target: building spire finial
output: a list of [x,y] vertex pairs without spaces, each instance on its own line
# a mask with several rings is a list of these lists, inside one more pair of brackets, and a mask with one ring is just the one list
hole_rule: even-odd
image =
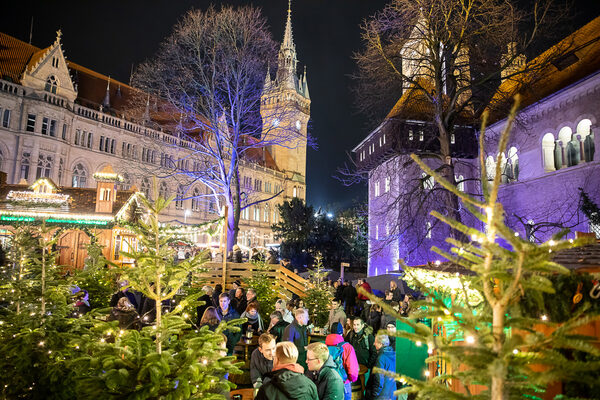
[[282,46],[282,48],[286,48],[290,49],[294,48],[293,38],[292,34],[291,15],[291,0],[288,0],[288,12],[283,41]]
[[109,108],[110,106],[110,79],[111,81],[110,75],[108,78],[106,92],[102,105],[105,108]]

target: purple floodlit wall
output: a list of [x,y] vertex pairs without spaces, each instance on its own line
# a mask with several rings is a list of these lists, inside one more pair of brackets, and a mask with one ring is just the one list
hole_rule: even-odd
[[[600,116],[600,71],[522,110],[513,129],[502,166],[503,174],[499,198],[505,208],[507,224],[521,235],[533,234],[535,241],[544,241],[566,227],[572,231],[569,237],[573,237],[575,231],[590,232],[592,228],[580,210],[579,187],[583,188],[596,203],[600,204],[600,134],[595,132]],[[397,156],[372,170],[369,179],[369,256],[368,275],[374,276],[398,269],[397,259],[403,259],[409,266],[422,264],[442,258],[430,250],[433,245],[447,250],[445,240],[450,232],[446,226],[427,214],[429,210],[439,208],[435,201],[425,201],[425,207],[419,208],[422,199],[412,198],[410,205],[400,204],[397,198],[406,197],[407,191],[414,189],[416,181],[421,180],[422,172],[417,166],[406,164],[407,156]],[[480,194],[479,173],[475,160],[456,160],[455,165],[455,176],[465,178],[463,191],[474,194]],[[486,143],[486,163],[488,170],[494,168],[499,159],[497,152],[497,138],[507,121],[500,121],[489,127]],[[482,223],[460,208],[461,219],[467,225],[482,229]],[[389,188],[386,193],[385,179],[389,177]],[[432,224],[429,236],[425,234],[429,227],[428,223]],[[435,197],[435,184],[431,198]]]

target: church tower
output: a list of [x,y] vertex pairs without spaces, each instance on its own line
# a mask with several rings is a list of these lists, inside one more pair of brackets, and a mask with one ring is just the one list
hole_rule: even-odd
[[310,98],[308,90],[306,68],[302,75],[298,76],[297,67],[298,62],[292,33],[291,16],[291,0],[290,0],[285,28],[284,37],[279,50],[277,69],[273,80],[270,67],[266,75],[261,104],[261,111],[265,140],[276,141],[277,145],[270,146],[269,150],[279,170],[285,173],[290,184],[286,185],[286,196],[305,198],[306,158],[307,153],[306,149],[307,127],[310,116]]

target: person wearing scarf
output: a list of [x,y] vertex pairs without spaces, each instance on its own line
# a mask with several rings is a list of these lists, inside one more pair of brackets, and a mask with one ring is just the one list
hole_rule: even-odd
[[258,333],[262,333],[264,331],[264,327],[262,319],[258,311],[258,303],[254,302],[250,302],[247,307],[245,311],[241,314],[240,318],[246,318],[249,320],[242,325],[242,331],[244,334],[250,329],[254,332]]

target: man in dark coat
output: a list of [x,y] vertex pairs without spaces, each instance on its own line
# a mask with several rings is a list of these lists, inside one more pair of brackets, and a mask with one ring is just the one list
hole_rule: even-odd
[[337,370],[337,366],[330,355],[327,345],[321,342],[316,342],[308,345],[307,350],[307,362],[309,371],[312,371],[315,375],[314,381],[317,387],[318,395],[320,400],[344,400],[344,384],[342,379]]
[[285,341],[277,344],[273,365],[273,371],[268,375],[269,381],[263,384],[257,394],[254,400],[319,400],[316,386],[311,380],[304,375],[304,368],[296,363],[298,356],[298,350],[293,343]]
[[[394,378],[386,375],[380,372],[370,374],[371,375],[367,383],[365,393],[365,400],[395,400],[394,392],[396,389],[396,384]],[[383,370],[394,373],[396,368],[395,352],[389,345],[389,339],[387,335],[378,335],[374,341],[374,345],[377,350],[377,358],[374,366]]]
[[[240,316],[230,305],[230,299],[228,293],[222,293],[219,297],[219,307],[217,310],[220,317],[222,321],[230,321],[234,319],[240,318]],[[222,332],[227,338],[227,354],[232,355],[235,347],[239,341],[241,337],[241,331],[234,332],[229,329]]]
[[285,328],[282,340],[292,342],[296,345],[298,352],[297,363],[301,365],[306,370],[306,347],[308,343],[307,329],[306,325],[308,322],[308,310],[301,308],[299,308],[294,311],[295,316],[295,320]]
[[353,325],[353,330],[348,335],[346,340],[354,347],[358,363],[365,366],[370,369],[374,364],[376,357],[376,351],[374,347],[374,338],[369,327],[359,318],[355,318]]
[[355,315],[355,311],[354,309],[356,305],[357,292],[352,283],[347,280],[344,283],[343,295],[342,293],[345,309],[346,315]]
[[259,347],[252,352],[250,364],[250,375],[251,381],[256,392],[262,385],[269,380],[265,376],[273,370],[273,360],[275,353],[276,345],[275,338],[271,335],[267,333],[263,333],[258,340]]

